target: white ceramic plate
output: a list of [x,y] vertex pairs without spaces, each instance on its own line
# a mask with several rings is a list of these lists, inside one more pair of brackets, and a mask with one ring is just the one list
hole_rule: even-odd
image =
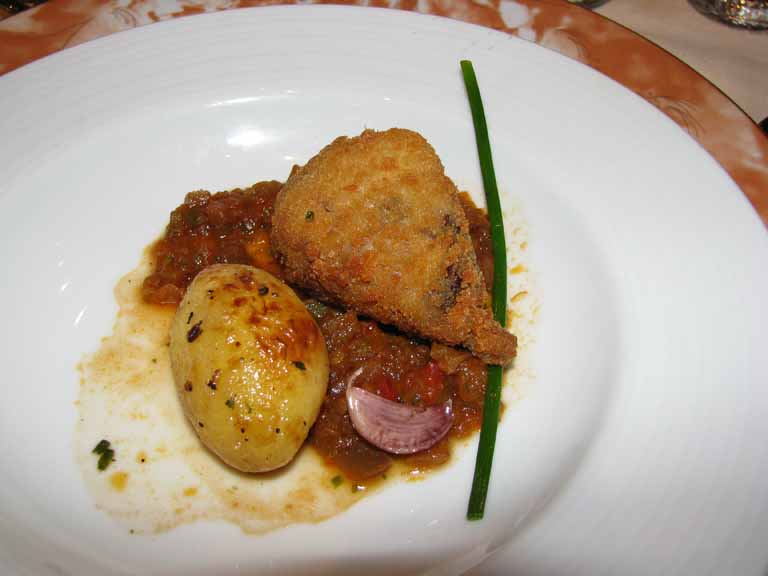
[[[0,425],[0,566],[5,574],[58,574],[419,573],[459,573],[479,563],[504,543],[508,549],[474,570],[478,573],[759,573],[768,558],[764,543],[768,528],[768,303],[768,239],[756,215],[728,176],[679,128],[639,98],[588,68],[504,34],[444,19],[383,10],[305,6],[239,10],[149,26],[70,49],[0,78],[0,257],[5,264],[0,355],[4,373]],[[521,204],[530,226],[530,257],[543,300],[534,355],[536,380],[502,420],[486,519],[473,524],[463,520],[474,458],[470,449],[450,468],[424,482],[393,485],[326,523],[292,527],[256,538],[222,523],[197,523],[155,536],[134,536],[93,507],[73,458],[79,359],[109,333],[115,313],[112,289],[166,222],[167,214],[190,189],[224,189],[266,178],[281,178],[337,135],[396,125],[420,130],[434,145],[454,181],[477,194],[481,189],[470,117],[458,65],[460,58],[473,59],[484,95],[504,205]]]

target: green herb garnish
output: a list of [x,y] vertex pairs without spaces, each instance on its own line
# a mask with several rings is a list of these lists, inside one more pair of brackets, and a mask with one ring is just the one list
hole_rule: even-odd
[[233,409],[234,407],[234,399],[232,398],[228,398],[225,402],[225,404],[228,408]]
[[308,221],[312,221],[314,218],[314,212],[310,210],[305,213],[305,220]]
[[335,475],[331,480],[332,485],[336,488],[337,488],[343,483],[343,479],[341,475]]
[[114,460],[114,450],[108,449],[103,453],[101,454],[98,461],[97,466],[100,471],[104,471]]
[[111,447],[111,443],[105,439],[101,439],[97,444],[92,451],[92,453],[101,455],[102,454]]
[[318,301],[314,300],[309,300],[305,302],[305,306],[315,319],[320,319],[325,314],[327,310],[327,306]]
[[99,455],[97,466],[98,470],[102,471],[105,470],[114,459],[115,451],[111,448],[111,444],[107,439],[103,439],[93,448],[92,453]]
[[306,368],[305,364],[301,361],[293,361],[294,366],[298,369],[304,371],[306,370]]
[[[486,199],[487,211],[490,224],[494,264],[494,270],[492,290],[492,307],[495,320],[505,327],[506,322],[507,279],[506,268],[506,251],[503,221],[484,109],[475,73],[471,61],[463,60],[460,64],[471,110]],[[488,369],[488,378],[484,403],[484,410],[472,487],[469,500],[467,515],[468,520],[478,520],[483,518],[489,484],[498,425],[502,382],[502,366],[490,365]]]

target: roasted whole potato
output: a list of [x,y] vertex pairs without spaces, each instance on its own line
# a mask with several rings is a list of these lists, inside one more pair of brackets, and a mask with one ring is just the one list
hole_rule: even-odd
[[200,272],[189,286],[173,321],[170,337],[171,364],[174,378],[184,411],[204,444],[230,466],[245,472],[264,472],[278,468],[290,462],[303,443],[319,411],[326,391],[329,367],[324,339],[313,318],[291,288],[265,271],[245,265],[222,264],[209,267]]

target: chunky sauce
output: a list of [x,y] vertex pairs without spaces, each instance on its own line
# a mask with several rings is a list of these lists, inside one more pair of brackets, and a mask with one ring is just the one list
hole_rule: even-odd
[[275,181],[264,181],[245,189],[236,189],[211,195],[208,191],[198,191],[187,194],[184,203],[172,211],[164,236],[152,246],[152,272],[144,281],[142,295],[145,302],[157,304],[177,304],[181,301],[187,286],[198,272],[210,265],[220,263],[252,264],[273,274],[279,275],[279,268],[271,257],[268,236],[275,197],[282,184]]
[[[308,440],[327,462],[338,468],[353,482],[367,482],[382,476],[396,460],[411,470],[419,471],[441,465],[449,459],[452,440],[465,437],[480,428],[486,377],[485,365],[465,351],[417,340],[354,314],[326,306],[314,300],[305,301],[318,323],[327,343],[330,363],[330,379],[323,407]],[[188,285],[200,270],[213,263],[238,263],[255,265],[281,278],[281,268],[270,252],[269,233],[274,201],[281,183],[272,181],[259,183],[247,188],[212,194],[202,191],[189,193],[183,204],[172,212],[165,234],[151,247],[152,271],[143,282],[142,297],[146,303],[177,305]],[[429,406],[452,398],[455,416],[452,430],[445,439],[429,450],[410,456],[392,456],[370,445],[355,432],[348,416],[344,394],[348,377],[362,367],[355,384],[389,399],[418,406]],[[462,193],[461,200],[470,223],[470,232],[481,269],[489,287],[493,271],[493,262],[488,221],[483,211],[475,207],[468,195]]]

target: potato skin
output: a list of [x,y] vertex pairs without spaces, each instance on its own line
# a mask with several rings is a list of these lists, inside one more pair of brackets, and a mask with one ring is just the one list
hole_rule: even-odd
[[202,442],[230,466],[245,472],[263,472],[276,469],[290,462],[303,443],[319,412],[327,387],[329,368],[325,343],[317,324],[292,289],[265,271],[245,265],[222,264],[208,267],[195,276],[178,308],[171,328],[170,341],[171,364],[176,387],[185,412]]

